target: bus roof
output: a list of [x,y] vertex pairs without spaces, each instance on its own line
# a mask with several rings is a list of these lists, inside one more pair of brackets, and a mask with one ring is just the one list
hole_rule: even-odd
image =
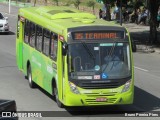
[[104,20],[98,19],[97,19],[95,15],[89,13],[83,12],[80,11],[69,7],[64,7],[46,6],[42,6],[40,7],[35,7],[21,8],[19,11],[19,15],[20,15],[28,19],[29,20],[34,22],[42,26],[43,25],[44,27],[54,31],[58,33],[62,34],[62,31],[68,28],[72,28],[84,26],[117,26],[122,27],[118,25],[113,23],[114,22],[108,22]]

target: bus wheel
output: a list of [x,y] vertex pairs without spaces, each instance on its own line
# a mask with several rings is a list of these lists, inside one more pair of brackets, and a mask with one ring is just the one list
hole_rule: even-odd
[[64,106],[59,100],[58,95],[58,91],[56,85],[54,88],[54,95],[56,102],[58,106],[58,107],[63,108]]
[[27,70],[27,76],[29,83],[30,88],[35,88],[36,86],[34,82],[32,80],[32,74],[31,67],[30,64]]

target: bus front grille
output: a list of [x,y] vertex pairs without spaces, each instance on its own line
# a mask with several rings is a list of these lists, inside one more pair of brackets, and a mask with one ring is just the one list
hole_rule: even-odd
[[95,93],[83,93],[88,97],[92,97],[105,96],[114,96],[118,93],[116,92],[106,92],[108,93],[103,92],[97,93],[99,92]]
[[85,99],[85,102],[89,105],[100,105],[111,104],[116,103],[114,102],[118,99],[116,98],[110,98],[105,101],[96,101],[96,99]]
[[82,88],[87,89],[105,89],[109,88],[107,89],[112,88],[116,88],[122,85],[118,82],[102,83],[91,83],[83,82],[81,85]]

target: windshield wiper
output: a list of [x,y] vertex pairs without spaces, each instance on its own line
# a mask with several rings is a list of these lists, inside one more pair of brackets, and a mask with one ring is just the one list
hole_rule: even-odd
[[95,56],[94,55],[90,49],[85,42],[82,42],[83,47],[84,47],[92,59],[95,60]]
[[[107,60],[107,62],[103,70],[102,69],[102,74],[104,72],[108,65],[111,60],[112,62],[114,58],[113,54],[115,50],[118,43],[116,42],[112,43],[114,44],[107,56],[109,56],[108,58],[109,60]],[[110,56],[111,58],[112,59],[109,59]],[[110,67],[112,68],[114,66]],[[111,70],[111,69],[110,69],[110,70]]]

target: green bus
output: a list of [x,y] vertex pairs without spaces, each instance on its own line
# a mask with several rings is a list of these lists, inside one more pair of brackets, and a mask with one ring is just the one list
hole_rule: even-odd
[[37,7],[21,8],[19,11],[17,25],[16,52],[16,56],[18,68],[26,75],[31,89],[37,85],[55,97],[58,107],[69,106],[92,106],[105,105],[128,104],[133,104],[134,88],[134,75],[132,51],[132,44],[129,33],[126,28],[100,19],[97,19],[96,16],[89,13],[82,12],[72,8],[64,7],[43,6]]

